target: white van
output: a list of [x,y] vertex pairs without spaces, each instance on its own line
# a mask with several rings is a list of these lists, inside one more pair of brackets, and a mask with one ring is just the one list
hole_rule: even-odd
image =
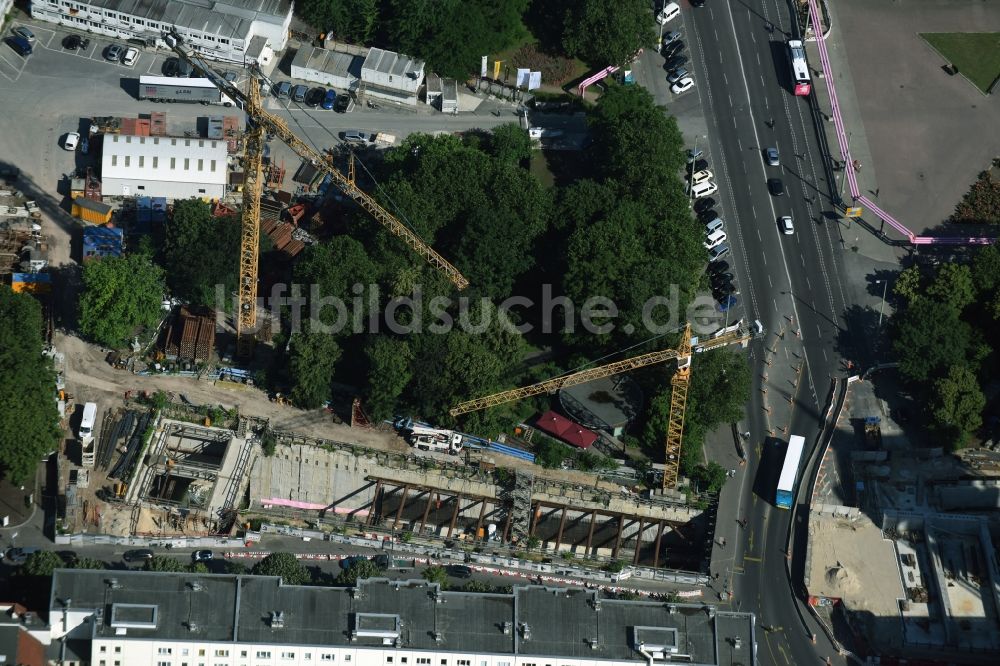
[[706,235],[706,239],[703,246],[707,249],[710,249],[722,243],[727,240],[727,235],[725,231],[721,229],[716,229],[716,230]]
[[78,439],[83,442],[90,440],[93,436],[93,430],[96,420],[96,413],[97,407],[96,403],[89,402],[84,405],[83,413],[78,432]]
[[714,181],[704,181],[693,186],[691,192],[695,199],[707,196],[714,193],[718,190],[718,187]]
[[670,2],[665,5],[656,18],[658,24],[663,25],[677,17],[680,13],[680,6],[675,2]]

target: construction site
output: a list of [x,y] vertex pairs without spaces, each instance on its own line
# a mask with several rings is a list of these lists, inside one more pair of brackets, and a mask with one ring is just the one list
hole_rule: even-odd
[[989,449],[966,449],[955,454],[914,446],[884,400],[877,397],[871,381],[859,381],[851,385],[846,408],[823,460],[814,486],[809,518],[809,542],[804,581],[812,603],[825,614],[840,608],[859,640],[898,655],[940,655],[941,659],[986,660],[1000,649],[1000,527],[996,520],[1000,483],[1000,454]]
[[[546,412],[495,441],[411,421],[393,427],[370,420],[356,398],[337,441],[299,431],[294,415],[285,423],[173,392],[161,395],[149,389],[165,377],[195,378],[234,392],[251,385],[250,361],[273,337],[277,326],[258,305],[258,294],[287,273],[288,263],[322,237],[333,212],[350,206],[366,212],[460,291],[469,282],[458,270],[356,184],[354,153],[319,152],[304,143],[282,119],[263,109],[258,86],[249,84],[245,92],[223,78],[212,81],[246,113],[245,128],[235,116],[201,117],[193,129],[169,123],[166,113],[91,120],[90,149],[101,161],[73,175],[68,185],[74,214],[91,229],[88,260],[116,255],[171,218],[174,202],[196,193],[211,203],[211,215],[241,226],[239,274],[232,315],[165,300],[163,322],[152,338],[106,356],[110,368],[149,380],[141,392],[102,402],[96,438],[67,448],[65,532],[160,538],[209,535],[230,536],[248,522],[279,519],[290,524],[340,530],[348,527],[506,552],[541,549],[549,554],[681,571],[705,571],[710,561],[716,496],[699,494],[679,475],[685,415],[693,354],[728,346],[743,347],[765,334],[760,322],[736,322],[700,339],[685,326],[675,346],[460,403],[451,408],[452,417],[538,395],[558,394],[562,413]],[[643,408],[644,396],[628,373],[657,365],[673,369],[669,424],[661,463],[647,474],[612,463],[604,476],[567,469],[543,469],[535,463],[531,436],[550,438],[613,460],[626,449],[619,437]],[[207,64],[177,45],[174,52],[207,73]],[[274,248],[267,263],[258,261],[263,234]],[[162,180],[156,170],[167,166],[190,174]],[[379,134],[368,148],[391,146],[395,139]],[[328,425],[347,417],[328,404]]]

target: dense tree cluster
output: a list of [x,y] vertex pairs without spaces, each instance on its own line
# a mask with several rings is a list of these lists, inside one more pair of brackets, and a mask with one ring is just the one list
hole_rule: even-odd
[[161,304],[165,290],[163,270],[144,254],[128,254],[121,257],[109,257],[88,261],[83,268],[83,292],[80,303],[79,327],[83,335],[102,345],[114,348],[124,346],[140,329],[155,327],[161,319]]
[[0,473],[16,484],[22,484],[30,478],[42,456],[57,448],[61,434],[58,424],[59,417],[55,401],[56,379],[51,360],[43,354],[43,320],[41,305],[31,295],[13,292],[8,286],[0,285],[0,403],[4,406],[0,413]]
[[[295,4],[297,13],[317,30],[338,40],[367,45],[375,43],[425,60],[430,71],[461,80],[478,71],[483,54],[495,57],[503,51],[534,38],[540,41],[543,50],[554,55],[580,59],[594,68],[625,64],[642,48],[654,45],[656,37],[649,4],[643,0],[511,0],[500,2],[484,0],[301,0]],[[518,66],[538,65],[526,51],[514,57]],[[557,77],[551,69],[545,72],[547,82]]]
[[950,221],[962,223],[1000,224],[1000,181],[994,175],[994,171],[1000,171],[1000,159],[994,161],[993,170],[982,171],[956,208]]
[[227,299],[235,291],[238,277],[241,228],[240,221],[231,217],[212,217],[209,204],[197,199],[176,201],[170,222],[166,226],[163,250],[163,264],[167,271],[168,281],[172,294],[195,305],[217,307],[216,301],[217,285]]
[[983,387],[996,372],[997,350],[1000,346],[1000,252],[994,245],[977,250],[970,263],[945,263],[930,269],[913,266],[902,271],[893,290],[899,301],[892,323],[893,349],[898,358],[900,372],[916,393],[928,406],[927,414],[932,428],[942,444],[954,449],[966,446],[981,427],[986,403]]

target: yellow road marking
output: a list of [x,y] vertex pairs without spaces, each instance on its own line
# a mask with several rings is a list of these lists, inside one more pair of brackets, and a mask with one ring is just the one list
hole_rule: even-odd
[[777,646],[779,651],[782,655],[785,660],[786,664],[790,665],[790,661],[781,644],[782,643],[778,643]]
[[763,560],[759,557],[757,557],[745,555],[743,559],[746,561],[756,562],[759,563]]

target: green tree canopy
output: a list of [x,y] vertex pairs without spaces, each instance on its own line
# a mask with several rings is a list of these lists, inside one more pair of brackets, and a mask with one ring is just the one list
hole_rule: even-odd
[[979,335],[968,323],[961,319],[956,309],[927,298],[917,298],[905,309],[893,316],[894,332],[893,349],[899,359],[899,369],[905,378],[913,382],[921,382],[947,374],[948,368],[958,365],[966,365],[977,370],[986,352]]
[[969,368],[959,365],[950,367],[947,375],[937,380],[934,385],[932,410],[934,420],[945,436],[952,449],[962,448],[982,424],[982,414],[986,404],[986,399],[980,387],[975,374]]
[[373,38],[378,21],[378,0],[298,0],[295,5],[296,12],[307,22],[321,32],[329,33],[339,40],[360,44],[369,44]]
[[355,586],[359,579],[364,579],[378,577],[382,575],[375,563],[372,560],[365,558],[353,560],[347,569],[342,569],[336,578],[335,584],[341,586]]
[[294,403],[300,407],[308,409],[319,407],[330,398],[333,373],[341,354],[341,350],[336,340],[331,334],[317,331],[292,334],[290,352],[289,371],[293,386],[291,396]]
[[24,563],[19,570],[20,575],[51,578],[55,570],[66,566],[62,559],[56,553],[44,550],[40,550],[28,555]]
[[368,380],[368,388],[365,405],[372,419],[383,420],[393,416],[399,398],[412,378],[411,363],[414,357],[407,341],[385,336],[371,337],[365,348],[365,352],[369,363]]
[[31,477],[43,455],[57,448],[62,434],[58,425],[59,417],[55,401],[56,379],[51,360],[43,354],[43,322],[40,304],[31,295],[13,292],[7,285],[0,285],[0,398],[0,468],[0,472],[16,485],[24,484]]
[[[303,321],[316,315],[324,324],[333,325],[338,323],[345,328],[332,333],[339,336],[353,331],[353,317],[366,315],[367,298],[359,298],[362,308],[360,313],[353,313],[355,297],[366,295],[379,278],[379,272],[361,242],[349,236],[338,236],[334,241],[309,245],[294,268],[294,280],[302,290],[302,296],[310,301],[308,308],[304,308],[301,314]],[[336,298],[344,304],[345,317],[332,305],[322,307],[322,301],[311,301],[315,290],[320,299]],[[356,284],[366,290],[359,295],[354,288]],[[400,247],[401,252],[407,251]]]
[[154,557],[146,561],[143,567],[145,571],[178,573],[186,571],[185,563],[173,557],[162,555],[155,555]]
[[493,128],[488,143],[488,149],[491,155],[500,162],[512,165],[516,165],[530,158],[532,153],[532,146],[531,139],[522,127],[515,123],[509,123]]
[[310,581],[310,574],[303,565],[291,553],[280,552],[270,554],[254,565],[251,571],[252,575],[271,576],[280,576],[286,585],[304,585]]
[[649,10],[649,4],[643,0],[579,0],[575,2],[569,2],[564,19],[562,45],[568,56],[580,58],[593,68],[602,68],[611,65],[627,65],[640,48],[652,46],[656,38]]
[[[239,272],[239,254],[241,243],[241,227],[239,219],[231,217],[212,217],[209,203],[194,198],[175,202],[172,215],[167,225],[163,254],[169,285],[173,293],[196,305],[216,307],[216,286],[221,284],[226,300],[235,291]],[[232,303],[226,302],[226,310]]]
[[104,561],[94,558],[82,557],[75,560],[71,568],[75,569],[90,570],[102,570],[106,568],[106,564]]
[[961,313],[975,298],[976,292],[972,279],[972,272],[967,264],[947,263],[940,266],[933,281],[927,288],[926,293],[943,305],[950,307]]
[[83,271],[83,292],[80,303],[80,330],[86,336],[103,345],[110,347],[119,347],[128,342],[138,328],[153,328],[159,323],[161,316],[161,304],[164,292],[164,272],[145,255],[126,255],[121,257],[109,257],[86,262]]
[[422,578],[430,582],[440,585],[442,589],[446,589],[448,586],[448,573],[444,566],[434,565],[426,568],[422,573]]
[[464,80],[473,72],[478,72],[482,56],[500,51],[522,39],[526,35],[521,19],[529,0],[508,0],[504,2],[491,2],[487,0],[386,0],[382,16],[386,19],[387,41],[395,45],[400,51],[426,60],[428,70],[446,76]]

